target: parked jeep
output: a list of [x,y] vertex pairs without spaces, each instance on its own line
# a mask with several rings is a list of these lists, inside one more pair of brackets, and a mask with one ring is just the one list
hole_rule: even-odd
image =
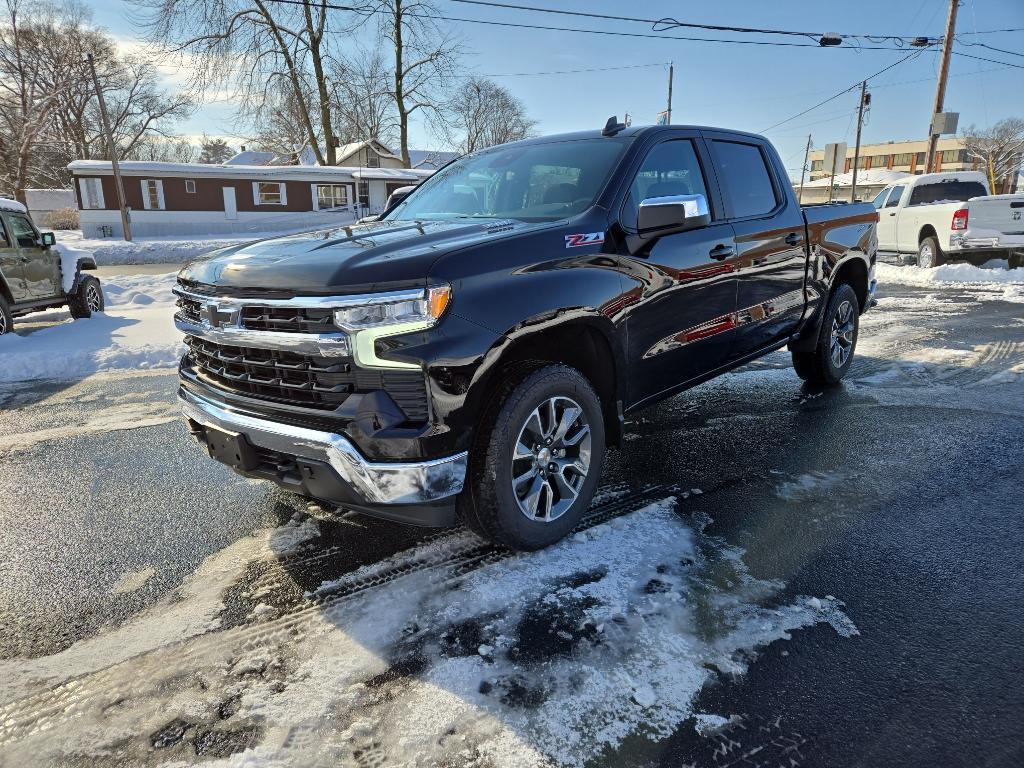
[[104,309],[103,293],[98,279],[82,272],[96,269],[95,260],[89,256],[62,259],[61,255],[54,247],[56,238],[52,232],[40,232],[33,223],[25,206],[16,201],[0,198],[0,335],[11,332],[14,318],[32,312],[67,305],[73,318],[87,318]]

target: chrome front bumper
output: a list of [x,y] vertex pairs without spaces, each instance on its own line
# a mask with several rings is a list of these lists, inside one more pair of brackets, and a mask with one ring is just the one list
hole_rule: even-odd
[[434,501],[458,494],[463,488],[469,455],[465,452],[439,459],[415,462],[371,462],[365,459],[345,436],[266,420],[235,412],[225,404],[206,399],[184,389],[179,389],[179,397],[185,417],[202,425],[229,432],[243,434],[254,445],[292,456],[327,462],[348,485],[369,504],[420,504]]

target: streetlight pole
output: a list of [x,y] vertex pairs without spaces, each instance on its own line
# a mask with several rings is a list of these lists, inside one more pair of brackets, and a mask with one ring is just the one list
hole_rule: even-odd
[[809,133],[808,137],[802,169],[800,184],[798,194],[798,204],[802,204],[802,194],[809,158],[809,151],[811,147],[812,136]]
[[932,172],[939,134],[934,132],[935,116],[943,111],[945,93],[952,50],[958,6],[958,0],[950,0],[948,15],[936,91],[931,123],[929,127],[929,137],[925,168],[925,173]]
[[124,240],[131,242],[132,238],[130,220],[126,204],[123,183],[118,162],[117,153],[101,87],[97,75],[93,55],[89,52],[87,59],[91,72],[100,111],[101,118],[110,153],[117,197],[121,215]]

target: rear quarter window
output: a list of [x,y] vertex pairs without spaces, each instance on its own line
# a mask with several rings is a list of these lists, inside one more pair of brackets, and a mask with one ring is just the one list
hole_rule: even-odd
[[723,192],[729,207],[730,215],[734,218],[745,218],[769,214],[780,203],[762,148],[756,145],[738,142],[714,140],[713,145],[718,174],[723,186]]
[[975,181],[949,181],[916,185],[911,194],[908,206],[961,202],[965,201],[972,197],[987,195],[984,185]]

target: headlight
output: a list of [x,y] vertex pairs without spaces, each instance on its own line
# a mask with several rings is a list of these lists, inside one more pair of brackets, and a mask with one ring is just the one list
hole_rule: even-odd
[[380,295],[369,300],[363,299],[359,304],[334,309],[334,321],[337,326],[348,331],[354,331],[385,326],[412,325],[424,328],[434,324],[443,314],[450,302],[451,294],[451,286],[442,286],[419,291],[403,291]]

